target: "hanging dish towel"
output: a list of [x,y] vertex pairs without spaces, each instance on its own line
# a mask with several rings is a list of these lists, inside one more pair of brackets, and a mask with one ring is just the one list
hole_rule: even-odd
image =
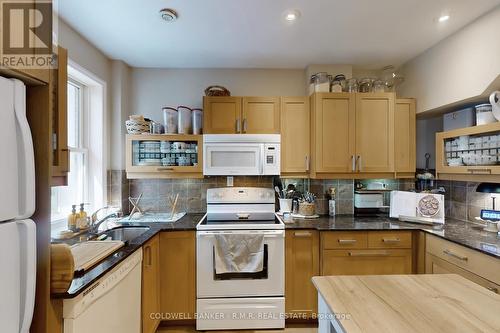
[[238,234],[219,234],[215,236],[215,268],[216,274],[231,273],[254,273],[263,271],[264,250],[264,235]]

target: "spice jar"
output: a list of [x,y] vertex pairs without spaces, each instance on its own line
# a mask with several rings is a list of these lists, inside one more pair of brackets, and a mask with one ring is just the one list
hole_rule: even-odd
[[373,92],[378,93],[382,93],[386,91],[386,86],[385,82],[379,79],[373,82]]
[[358,92],[358,84],[357,79],[353,78],[352,78],[348,80],[347,81],[347,92]]
[[359,82],[359,92],[366,93],[370,92],[372,91],[373,79],[369,78],[361,78]]

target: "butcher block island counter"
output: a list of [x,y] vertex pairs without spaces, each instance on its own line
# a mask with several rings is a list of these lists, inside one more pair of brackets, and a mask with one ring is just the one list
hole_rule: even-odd
[[441,275],[403,275],[335,276],[313,277],[313,283],[318,291],[319,333],[347,332],[382,332],[386,333],[415,332],[429,333],[458,332],[500,332],[500,296],[456,274],[443,274]]

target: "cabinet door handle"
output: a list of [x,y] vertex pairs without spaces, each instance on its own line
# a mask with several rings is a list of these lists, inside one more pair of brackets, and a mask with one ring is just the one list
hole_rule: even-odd
[[383,237],[382,242],[387,243],[399,243],[401,240],[398,238],[384,238]]
[[164,167],[160,168],[157,168],[157,171],[172,171],[175,169],[173,168]]
[[487,289],[497,294],[499,293],[499,292],[498,288],[494,287],[486,287]]
[[240,119],[238,118],[236,118],[236,124],[235,122],[236,131],[237,133],[241,133],[241,129],[240,125],[241,127]]
[[243,119],[243,133],[246,133],[247,131],[247,119],[245,119],[247,118]]
[[491,174],[492,170],[488,168],[483,168],[485,169],[467,169],[468,172],[472,174]]
[[380,251],[378,252],[348,252],[348,255],[354,257],[377,257],[388,256],[389,254],[388,252],[384,251]]
[[151,266],[151,261],[152,263],[151,256],[151,248],[150,246],[146,246],[144,250],[145,254],[145,264],[147,267]]
[[362,168],[361,163],[362,159],[361,161],[361,155],[358,155],[357,158],[357,162],[358,170],[359,172],[363,171],[361,170]]
[[338,239],[338,243],[341,244],[354,244],[358,241],[354,239]]
[[307,154],[305,157],[305,165],[306,171],[309,171],[310,167],[310,162],[309,157]]
[[294,232],[294,236],[297,237],[311,237],[312,235],[312,233],[310,232]]
[[468,257],[457,254],[453,252],[448,249],[444,249],[446,250],[443,250],[443,253],[454,258],[458,259],[462,261],[468,261]]
[[356,160],[354,155],[351,155],[352,168],[352,172],[355,172],[356,168]]

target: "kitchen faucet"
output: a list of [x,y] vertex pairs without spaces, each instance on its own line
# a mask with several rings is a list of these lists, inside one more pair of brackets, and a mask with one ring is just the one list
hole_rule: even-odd
[[100,211],[109,209],[114,207],[110,207],[106,206],[101,208],[94,212],[91,216],[91,221],[89,229],[89,233],[93,233],[96,234],[98,233],[98,229],[101,224],[111,218],[117,218],[121,216],[121,212],[118,210],[112,213],[107,215],[103,218],[99,220],[98,218],[98,214]]

